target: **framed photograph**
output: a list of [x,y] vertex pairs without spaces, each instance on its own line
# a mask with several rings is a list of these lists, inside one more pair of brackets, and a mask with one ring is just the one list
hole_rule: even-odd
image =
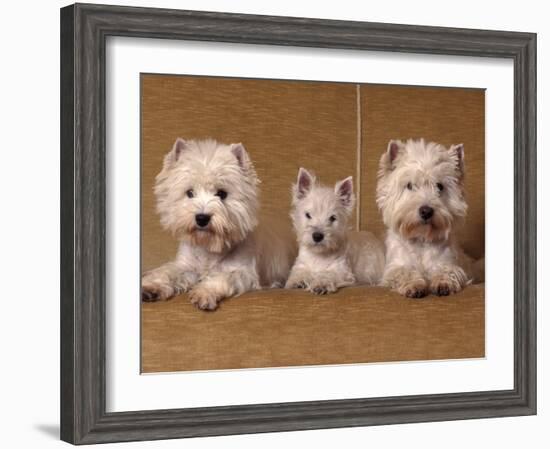
[[96,5],[77,4],[61,9],[61,438],[69,443],[82,444],[525,415],[536,414],[536,34]]

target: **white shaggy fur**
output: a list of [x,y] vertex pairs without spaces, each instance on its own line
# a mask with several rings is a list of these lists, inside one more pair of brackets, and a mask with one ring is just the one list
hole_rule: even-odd
[[374,285],[380,281],[384,264],[384,253],[382,243],[369,232],[352,232],[348,230],[348,219],[353,210],[354,200],[352,176],[337,182],[334,188],[321,186],[307,170],[300,168],[297,182],[293,189],[292,202],[293,208],[291,214],[299,246],[299,253],[286,284],[286,288],[304,288],[316,294],[323,294],[335,292],[339,288],[360,283]]
[[165,156],[163,168],[156,179],[155,193],[157,197],[157,208],[163,227],[171,232],[180,242],[176,259],[144,274],[142,278],[142,300],[149,301],[167,299],[181,293],[189,291],[191,302],[201,309],[214,310],[221,299],[237,295],[266,286],[284,285],[293,257],[291,246],[270,227],[270,232],[258,227],[258,178],[243,144],[224,145],[213,140],[200,141],[177,139],[171,151]]
[[483,261],[476,263],[462,250],[456,239],[456,231],[466,215],[467,207],[463,192],[464,166],[464,145],[453,145],[448,149],[442,145],[421,139],[404,142],[394,140],[390,141],[386,152],[381,156],[377,192],[377,202],[388,230],[386,241],[386,265],[383,278],[383,285],[391,287],[401,294],[410,297],[423,297],[429,292],[438,295],[447,295],[458,292],[468,284],[483,277],[482,271]]

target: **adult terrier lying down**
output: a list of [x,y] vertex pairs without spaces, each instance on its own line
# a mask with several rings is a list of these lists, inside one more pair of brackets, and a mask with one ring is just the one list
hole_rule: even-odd
[[156,180],[155,192],[157,199],[157,208],[163,227],[171,232],[180,242],[176,259],[144,274],[142,278],[142,301],[164,300],[188,291],[192,303],[201,309],[214,310],[221,299],[264,287],[284,286],[293,259],[292,242],[276,233],[273,227],[258,229],[258,179],[251,160],[242,144],[225,145],[212,140],[200,141],[177,139],[171,151],[165,156],[163,168]]
[[457,242],[456,231],[466,215],[467,205],[464,196],[463,182],[465,170],[463,144],[448,147],[421,139],[404,142],[397,140],[390,141],[386,152],[381,156],[377,189],[377,203],[382,213],[383,220],[388,229],[386,241],[386,264],[382,283],[408,297],[422,297],[430,292],[436,295],[447,295],[458,292],[471,282],[483,280],[483,260],[476,262],[464,252]]

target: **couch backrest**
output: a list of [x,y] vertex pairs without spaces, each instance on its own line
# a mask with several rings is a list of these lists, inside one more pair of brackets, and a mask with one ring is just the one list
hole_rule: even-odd
[[189,139],[211,137],[226,143],[242,142],[250,153],[261,181],[261,209],[288,219],[291,185],[295,180],[300,166],[313,170],[323,183],[331,184],[350,175],[354,176],[358,201],[353,225],[383,235],[384,229],[375,201],[376,174],[380,157],[391,138],[423,137],[443,144],[464,143],[467,172],[466,184],[469,212],[461,237],[468,252],[477,257],[484,253],[485,194],[484,189],[485,170],[484,89],[435,88],[343,83],[236,79],[209,77],[156,75],[143,74],[141,80],[142,160],[142,269],[149,269],[174,256],[176,245],[172,237],[161,229],[155,209],[153,190],[154,180],[162,165],[163,157],[178,136]]

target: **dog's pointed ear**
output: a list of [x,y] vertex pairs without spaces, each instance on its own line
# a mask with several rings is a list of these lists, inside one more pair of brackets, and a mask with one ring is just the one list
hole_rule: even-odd
[[240,168],[241,168],[242,172],[247,178],[250,182],[257,185],[260,181],[257,176],[255,171],[254,166],[247,151],[242,143],[235,143],[230,145],[230,150],[233,155],[236,159]]
[[251,163],[248,153],[242,143],[235,143],[231,145],[231,152],[236,158],[240,167],[244,169],[248,168]]
[[388,144],[387,151],[389,162],[393,164],[393,163],[399,154],[403,151],[405,146],[403,142],[400,140],[390,140]]
[[454,159],[455,159],[458,170],[461,176],[464,176],[465,169],[464,156],[464,146],[462,143],[460,144],[451,145],[449,152]]
[[188,149],[188,145],[186,141],[178,136],[173,146],[172,151],[175,157],[175,160],[178,160],[182,152],[183,152]]
[[169,167],[173,164],[178,161],[181,156],[181,154],[189,149],[188,143],[182,138],[178,137],[173,145],[171,150],[165,158],[165,167]]
[[310,191],[314,183],[314,176],[305,169],[301,167],[298,174],[297,181],[294,191],[294,195],[296,199],[300,200],[304,198]]
[[405,145],[401,140],[390,140],[388,144],[386,152],[382,156],[380,162],[380,169],[382,173],[393,170],[395,161],[400,153],[404,151]]
[[352,209],[355,200],[353,190],[353,177],[349,176],[343,180],[339,181],[335,184],[335,192],[341,204],[347,209]]

